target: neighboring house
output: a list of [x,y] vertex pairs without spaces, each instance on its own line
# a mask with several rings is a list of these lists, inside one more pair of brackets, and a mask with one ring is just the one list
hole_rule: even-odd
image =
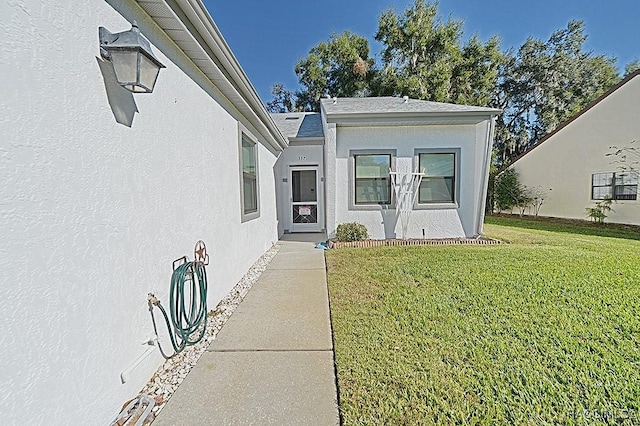
[[[482,231],[486,190],[493,137],[494,118],[499,110],[394,97],[374,98],[344,98],[322,99],[320,113],[273,114],[275,120],[291,144],[278,160],[276,172],[281,230],[285,232],[312,231],[326,231],[332,237],[338,224],[355,221],[365,224],[372,238],[457,238],[478,236]],[[413,173],[424,173],[418,190],[416,181],[412,189],[409,181]],[[414,192],[404,202],[404,210],[400,200],[406,191]]]
[[585,209],[608,197],[615,200],[606,220],[611,222],[640,225],[640,197],[638,191],[639,173],[622,169],[618,163],[619,157],[605,155],[613,151],[611,147],[637,147],[636,155],[629,154],[627,164],[640,156],[640,70],[629,75],[618,84],[544,138],[540,142],[517,159],[510,167],[518,172],[521,183],[531,190],[542,193],[545,198],[539,212],[543,216],[582,219],[586,219]]
[[[250,267],[285,232],[334,232],[338,224],[354,220],[366,224],[373,239],[400,236],[391,176],[399,178],[419,169],[426,172],[406,233],[408,237],[471,237],[481,233],[495,110],[394,98],[322,100],[322,114],[302,113],[274,117],[268,113],[200,0],[105,0],[82,6],[70,0],[1,1],[3,37],[1,44],[0,159],[2,236],[0,245],[2,346],[0,424],[109,424],[126,401],[135,396],[162,362],[159,352],[143,344],[154,336],[146,299],[151,291],[167,305],[173,261],[185,255],[192,259],[195,242],[203,239],[210,255],[208,304],[211,309],[228,293]],[[98,27],[114,32],[128,31],[135,20],[165,69],[161,70],[153,93],[134,95],[117,84],[112,63],[101,58]],[[123,384],[121,372],[129,370]]]

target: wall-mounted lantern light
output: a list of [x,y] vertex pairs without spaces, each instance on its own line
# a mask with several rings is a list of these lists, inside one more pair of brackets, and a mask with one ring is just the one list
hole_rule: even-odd
[[152,93],[160,69],[166,67],[153,55],[149,41],[141,35],[136,22],[134,20],[131,30],[113,34],[103,27],[99,27],[99,35],[101,56],[112,63],[119,84],[134,93]]

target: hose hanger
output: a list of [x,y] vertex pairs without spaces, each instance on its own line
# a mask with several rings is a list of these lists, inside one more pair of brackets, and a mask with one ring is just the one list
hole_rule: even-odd
[[[204,267],[209,265],[209,256],[207,253],[206,244],[201,240],[197,240],[194,250],[194,262],[198,262],[203,263]],[[183,256],[173,261],[173,269],[174,271],[181,265],[188,262],[187,256]]]
[[209,256],[204,242],[200,239],[196,244],[194,250],[194,260],[190,261],[184,256],[174,261],[169,294],[169,304],[170,318],[159,299],[150,293],[148,297],[149,310],[151,315],[155,334],[158,335],[154,314],[154,306],[158,307],[162,312],[174,352],[170,357],[165,353],[159,339],[158,346],[164,358],[169,359],[184,350],[187,346],[196,344],[203,338],[206,331],[207,309],[207,289],[208,285],[205,266],[209,265]]

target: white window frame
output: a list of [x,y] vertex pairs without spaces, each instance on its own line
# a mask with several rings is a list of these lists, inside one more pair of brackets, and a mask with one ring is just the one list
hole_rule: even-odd
[[[260,185],[259,162],[259,147],[256,138],[252,136],[245,127],[239,124],[238,139],[240,189],[240,204],[241,222],[246,222],[260,217]],[[255,183],[256,187],[255,192],[255,196],[256,210],[247,211],[245,204],[245,183],[243,155],[243,139],[253,144],[255,164]]]
[[[420,154],[454,154],[454,165],[453,188],[454,194],[452,202],[444,202],[440,201],[430,202],[420,202],[419,191],[415,198],[414,209],[419,210],[459,208],[459,204],[461,188],[460,182],[461,178],[460,174],[461,170],[460,164],[461,160],[461,148],[419,148],[414,150],[414,169],[421,173],[420,166]],[[423,176],[423,183],[425,178],[429,176]],[[415,190],[420,191],[420,187]]]

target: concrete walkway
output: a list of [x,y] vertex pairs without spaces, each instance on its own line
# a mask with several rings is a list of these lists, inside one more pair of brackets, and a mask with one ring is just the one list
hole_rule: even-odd
[[154,426],[173,425],[334,425],[339,423],[324,255],[323,250],[314,248],[315,242],[323,240],[322,234],[290,234],[283,237],[281,249],[218,334],[216,338],[168,402],[154,422]]

